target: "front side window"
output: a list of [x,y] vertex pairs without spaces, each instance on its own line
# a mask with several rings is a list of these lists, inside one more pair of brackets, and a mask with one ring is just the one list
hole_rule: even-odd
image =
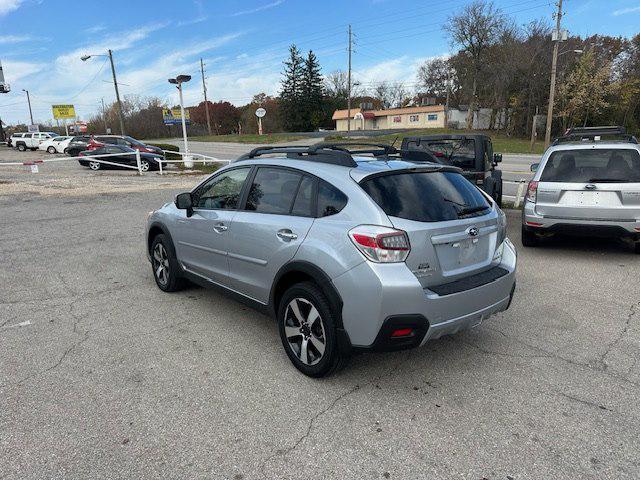
[[250,167],[231,170],[223,173],[211,179],[197,190],[193,196],[193,203],[195,208],[232,210],[237,208],[239,203],[240,197],[245,180],[250,171]]
[[636,149],[579,149],[553,152],[549,158],[540,177],[540,182],[596,183],[600,182],[623,183],[631,183],[640,182],[640,155]]
[[276,168],[259,168],[253,182],[247,198],[245,210],[255,211],[260,213],[283,214],[289,214],[296,196],[300,182],[302,178],[301,174],[288,170]]

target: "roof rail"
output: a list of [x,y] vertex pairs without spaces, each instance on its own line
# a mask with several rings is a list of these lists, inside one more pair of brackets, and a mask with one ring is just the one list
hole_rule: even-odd
[[569,129],[564,135],[555,139],[552,145],[556,145],[562,143],[581,141],[581,142],[600,141],[602,136],[615,137],[610,140],[618,140],[637,144],[638,142],[635,136],[626,133],[626,129],[621,126],[603,126],[601,127],[577,127]]
[[309,147],[305,146],[267,146],[265,147],[259,147],[255,148],[248,153],[239,157],[236,161],[258,158],[264,155],[275,154],[286,154],[287,158],[344,166],[349,167],[356,167],[357,164],[349,152],[341,149],[315,148],[316,146]]

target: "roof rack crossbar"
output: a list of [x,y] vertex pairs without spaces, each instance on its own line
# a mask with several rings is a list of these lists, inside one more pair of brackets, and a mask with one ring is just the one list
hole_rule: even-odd
[[266,146],[264,147],[258,147],[243,155],[233,162],[238,161],[258,158],[264,155],[275,154],[285,154],[286,158],[311,161],[331,164],[349,167],[356,167],[357,164],[348,151],[344,150],[320,149],[303,146]]

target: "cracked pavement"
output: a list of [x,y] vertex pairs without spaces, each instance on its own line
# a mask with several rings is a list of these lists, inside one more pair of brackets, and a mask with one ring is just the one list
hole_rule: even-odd
[[336,478],[591,479],[640,477],[640,372],[640,284],[637,279],[640,260],[627,245],[602,240],[549,242],[536,249],[519,248],[519,213],[508,212],[510,235],[519,250],[518,286],[512,308],[471,331],[434,341],[421,349],[394,353],[356,355],[342,372],[322,381],[299,375],[284,353],[273,321],[217,292],[196,288],[168,295],[156,289],[145,255],[142,236],[146,212],[171,199],[179,191],[168,188],[141,192],[72,196],[23,194],[0,196],[0,274],[0,479],[144,478]]

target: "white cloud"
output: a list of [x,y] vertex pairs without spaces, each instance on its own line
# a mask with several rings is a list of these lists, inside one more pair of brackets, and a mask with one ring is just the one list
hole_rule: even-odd
[[7,61],[3,63],[3,71],[5,79],[8,83],[15,83],[29,76],[39,72],[45,69],[47,65],[43,63],[34,63],[18,61]]
[[0,36],[0,44],[12,44],[30,41],[35,39],[28,35],[6,35],[4,36]]
[[640,6],[636,6],[636,7],[623,8],[623,9],[616,10],[611,14],[614,16],[618,16],[630,13],[640,12]]
[[232,17],[251,14],[266,10],[280,5],[285,2],[283,1],[285,0],[277,0],[273,2],[253,9],[240,11],[234,13],[229,16],[233,16]]
[[13,11],[18,9],[23,1],[24,0],[0,0],[0,16],[5,15]]
[[177,22],[176,26],[179,27],[187,26],[192,25],[206,21],[208,18],[208,16],[200,16],[190,20],[186,20]]

